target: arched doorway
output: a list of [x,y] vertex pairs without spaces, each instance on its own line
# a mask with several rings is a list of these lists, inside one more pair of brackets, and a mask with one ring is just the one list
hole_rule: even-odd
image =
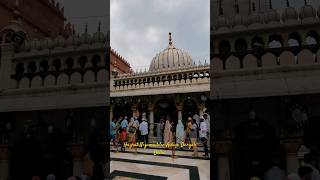
[[183,106],[182,119],[183,124],[186,124],[186,121],[188,117],[194,118],[192,117],[196,114],[198,114],[199,116],[198,108],[195,102],[190,98],[189,98],[184,102]]
[[173,101],[173,100],[166,99],[162,99],[157,102],[155,106],[154,118],[154,122],[156,123],[160,123],[162,119],[163,120],[167,120],[165,119],[168,118],[173,122],[176,124],[177,124],[177,119],[178,115],[177,114],[177,110],[174,102]]
[[264,121],[255,119],[251,119],[241,124],[236,128],[235,132],[236,134],[234,142],[234,153],[234,177],[236,180],[249,179],[254,176],[258,177],[262,179],[265,171],[269,168],[271,163],[275,158],[279,160],[280,154],[280,144],[278,139],[276,138],[274,129],[270,126]]
[[139,114],[137,115],[139,118],[140,120],[143,116],[144,117],[148,119],[147,117],[148,117],[147,111],[148,113],[147,109],[148,111],[148,105],[144,102],[140,102],[137,107],[138,111]]
[[113,106],[113,118],[119,119],[121,117],[128,116],[126,117],[131,117],[132,115],[131,104],[125,101],[126,102],[117,101],[119,102],[116,102]]

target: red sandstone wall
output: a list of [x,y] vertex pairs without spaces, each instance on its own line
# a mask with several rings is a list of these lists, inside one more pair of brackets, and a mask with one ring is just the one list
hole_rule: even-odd
[[[29,37],[40,37],[52,35],[50,36],[57,36],[63,30],[64,24],[64,18],[62,14],[57,7],[53,6],[49,0],[20,0],[18,9],[22,18],[23,25],[26,30]],[[3,16],[1,12],[0,23],[0,29],[1,29],[10,22],[13,18],[13,12],[15,5],[15,0],[0,0],[0,11],[5,13]],[[61,5],[59,9],[61,9]]]
[[110,69],[112,72],[115,67],[116,64],[116,67],[117,71],[121,74],[125,73],[129,73],[131,69],[130,64],[124,60],[121,56],[112,50],[110,52]]

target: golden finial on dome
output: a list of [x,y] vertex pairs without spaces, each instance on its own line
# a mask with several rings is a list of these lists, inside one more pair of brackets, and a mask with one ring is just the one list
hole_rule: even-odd
[[169,32],[169,45],[172,45],[172,39],[171,34],[173,33]]

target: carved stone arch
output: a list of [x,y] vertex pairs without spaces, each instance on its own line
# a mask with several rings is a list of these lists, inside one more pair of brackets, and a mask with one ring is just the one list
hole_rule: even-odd
[[31,88],[38,88],[42,86],[42,78],[39,76],[34,76],[31,81]]
[[307,33],[305,38],[305,44],[308,45],[312,45],[319,44],[319,36],[318,32],[312,30],[308,32]]
[[243,59],[243,67],[244,69],[251,68],[257,68],[258,66],[258,62],[257,58],[253,55],[251,54],[247,54]]
[[299,52],[297,56],[298,64],[313,64],[315,63],[314,54],[308,49],[303,49],[303,50]]
[[65,64],[66,69],[70,70],[74,68],[74,59],[72,57],[68,57],[67,59],[66,57]]
[[236,40],[234,44],[235,49],[235,53],[238,58],[242,59],[245,55],[246,53],[247,55],[248,45],[248,44],[246,40],[242,38],[240,38]]
[[83,82],[86,83],[90,83],[95,82],[96,78],[95,76],[96,76],[94,72],[90,70],[88,70],[84,73]]
[[236,57],[234,56],[230,56],[230,58],[229,56],[227,60],[226,58],[226,70],[231,70],[240,69],[240,60]]
[[61,73],[57,78],[57,85],[65,85],[69,84],[69,76],[67,74],[63,73]]
[[211,60],[211,64],[210,62],[211,66],[211,68],[215,71],[222,71],[224,69],[223,66],[223,61],[219,58],[215,57]]
[[88,61],[87,56],[83,55],[81,56],[80,56],[79,60],[78,58],[79,67],[82,68],[82,69],[87,67],[88,65]]
[[60,59],[59,58],[55,58],[57,59],[54,59],[52,63],[53,69],[55,71],[60,71],[62,67],[62,64]]
[[264,48],[265,44],[265,43],[262,37],[258,36],[256,36],[252,38],[251,42],[251,46],[252,48],[256,46],[263,48]]
[[45,73],[49,71],[49,64],[47,60],[44,60],[40,61],[39,67],[41,68],[39,68],[40,72],[44,72]]
[[300,46],[302,45],[302,41],[301,36],[300,34],[296,32],[293,32],[289,34],[288,37],[288,41],[287,43],[289,47]]
[[277,66],[277,57],[272,53],[268,52],[264,54],[261,59],[261,66],[264,67],[272,67]]
[[19,88],[21,89],[30,88],[30,79],[27,77],[23,77],[19,82]]
[[44,80],[44,86],[47,87],[55,86],[56,80],[56,79],[53,75],[49,74],[51,75],[47,75]]
[[97,74],[97,81],[100,82],[107,82],[109,79],[109,74],[107,70],[105,69],[100,69]]
[[91,60],[92,66],[93,67],[97,67],[101,64],[102,60],[101,61],[101,56],[97,54],[96,54],[94,55],[93,55]]
[[20,63],[22,62],[16,64],[16,74],[17,76],[21,76],[24,72],[25,70],[24,63]]
[[220,56],[223,58],[226,58],[230,55],[231,51],[231,47],[230,42],[226,40],[221,40],[223,41],[219,42],[219,48],[218,46]]
[[82,82],[82,77],[81,73],[77,72],[73,72],[70,77],[70,84],[77,84]]
[[295,61],[295,57],[293,53],[289,51],[285,51],[281,53],[279,57],[279,61],[280,65],[292,65],[296,64]]
[[29,61],[27,68],[27,72],[32,74],[37,72],[37,66],[35,61],[31,61],[30,63]]
[[283,38],[281,35],[277,34],[273,34],[269,36],[268,45],[269,48],[278,48],[283,47],[284,43]]

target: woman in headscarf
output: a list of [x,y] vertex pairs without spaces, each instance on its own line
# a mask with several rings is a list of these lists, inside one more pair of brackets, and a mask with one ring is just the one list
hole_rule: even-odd
[[164,144],[171,143],[172,141],[172,135],[173,137],[172,132],[172,126],[168,118],[165,123],[164,134]]
[[178,120],[178,123],[176,127],[176,143],[179,144],[183,143],[185,138],[185,135],[184,126],[182,122],[182,120]]
[[128,132],[129,132],[128,136],[128,140],[129,144],[131,143],[135,143],[136,141],[136,132],[138,127],[136,123],[135,124],[134,119],[133,116],[130,120],[129,124],[128,125]]
[[134,118],[132,117],[131,116],[129,123],[128,122],[127,132],[129,132],[130,125],[131,126],[132,126],[134,122]]
[[189,136],[190,139],[189,143],[191,143],[195,145],[194,147],[193,145],[193,152],[192,156],[194,157],[198,157],[198,148],[196,144],[197,144],[197,129],[198,129],[196,124],[196,120],[193,121],[191,117],[189,117],[187,123],[187,132]]

